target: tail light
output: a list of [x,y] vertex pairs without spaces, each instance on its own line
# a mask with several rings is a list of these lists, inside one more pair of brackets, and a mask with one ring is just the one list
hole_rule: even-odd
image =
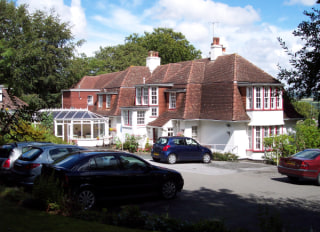
[[33,164],[29,164],[25,166],[26,171],[27,170],[31,170],[40,166],[40,164],[38,163],[31,163]]
[[308,169],[309,168],[309,164],[306,162],[302,161],[299,168],[302,169]]
[[163,151],[167,151],[170,147],[170,145],[166,145],[165,147],[164,145]]
[[2,165],[3,168],[8,168],[6,169],[10,168],[10,159],[8,159],[4,161]]

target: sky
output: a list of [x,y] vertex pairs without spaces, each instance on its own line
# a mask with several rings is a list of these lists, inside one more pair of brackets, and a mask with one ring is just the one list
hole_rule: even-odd
[[83,39],[87,41],[78,49],[78,53],[84,53],[88,56],[93,56],[100,47],[113,46],[124,43],[125,37],[135,33],[142,35],[146,32],[152,32],[154,28],[163,27],[170,28],[185,35],[187,40],[197,49],[201,50],[203,57],[208,57],[213,36],[220,37],[220,44],[225,45],[227,54],[237,53],[276,78],[278,71],[278,66],[289,67],[288,56],[281,47],[277,38],[281,37],[292,51],[297,51],[302,46],[299,38],[293,36],[292,33],[302,21],[310,20],[302,12],[311,11],[313,7],[319,9],[320,4],[316,4],[316,0],[191,0],[40,0],[13,0],[18,5],[27,3],[30,14],[36,10],[49,11],[53,8],[63,22],[69,22],[76,41]]

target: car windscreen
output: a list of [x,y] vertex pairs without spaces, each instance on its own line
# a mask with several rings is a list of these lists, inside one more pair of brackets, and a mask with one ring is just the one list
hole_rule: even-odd
[[62,167],[66,169],[71,169],[77,162],[80,158],[80,155],[78,154],[69,154],[62,157],[60,158],[55,161],[54,161],[52,165],[59,167]]
[[42,150],[38,148],[33,148],[28,151],[22,154],[19,158],[20,160],[29,161],[33,161],[39,157],[39,156],[42,152]]
[[293,155],[294,158],[298,158],[302,159],[300,158],[307,159],[314,159],[320,155],[320,151],[314,150],[305,150],[300,152],[298,152],[297,154]]
[[0,147],[0,158],[9,158],[11,152],[13,148],[13,146],[8,145],[4,145]]

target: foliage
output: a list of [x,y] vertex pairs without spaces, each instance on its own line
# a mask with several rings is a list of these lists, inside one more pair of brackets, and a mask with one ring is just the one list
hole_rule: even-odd
[[47,212],[53,212],[59,214],[67,215],[71,215],[72,211],[80,207],[72,201],[70,193],[65,193],[63,186],[59,179],[55,178],[54,173],[49,176],[41,176],[37,178],[34,184],[32,191],[32,195],[35,200],[41,204],[39,205],[44,205]]
[[300,23],[297,29],[292,32],[294,36],[300,37],[301,41],[304,42],[304,46],[298,51],[294,53],[289,50],[285,42],[281,38],[277,38],[285,51],[290,57],[290,62],[292,66],[292,70],[288,70],[285,68],[280,68],[279,78],[287,83],[287,87],[289,94],[293,97],[297,97],[301,98],[305,96],[313,96],[320,91],[320,42],[319,38],[320,30],[320,11],[313,8],[311,12],[304,11],[304,14],[310,18],[310,21],[304,21]]
[[285,135],[273,136],[275,137],[269,137],[264,139],[264,145],[267,149],[266,155],[265,159],[272,161],[273,163],[277,163],[279,156],[286,157],[296,153],[297,149],[294,138],[292,136],[283,134]]
[[213,160],[220,161],[234,161],[238,159],[238,158],[239,157],[234,154],[230,152],[225,153],[217,152],[213,152]]
[[32,14],[29,13],[25,4],[15,8],[14,2],[9,2],[6,0],[0,0],[0,73],[0,83],[4,83],[8,85],[8,90],[18,97],[24,95],[24,99],[34,100],[34,97],[28,97],[28,95],[37,96],[37,100],[29,103],[38,107],[58,106],[60,103],[61,89],[70,87],[76,81],[68,75],[67,68],[70,64],[70,60],[74,55],[75,47],[81,45],[82,41],[74,43],[70,27],[67,23],[62,23],[60,18],[52,11],[49,15],[39,10]]
[[144,32],[144,35],[140,36],[137,34],[133,34],[125,38],[126,43],[122,45],[103,47],[105,48],[100,47],[100,50],[96,52],[94,58],[88,59],[91,72],[89,75],[95,75],[108,72],[115,72],[124,70],[130,66],[145,66],[148,53],[148,51],[158,51],[161,58],[161,63],[165,64],[191,60],[201,58],[201,54],[200,50],[196,50],[186,39],[184,35],[179,32],[175,32],[171,29],[163,28],[156,28],[152,33]]
[[315,106],[308,102],[296,101],[292,103],[296,111],[304,117],[304,118],[309,119],[314,119],[318,118],[319,111]]
[[96,69],[92,70],[92,74],[98,74],[105,73],[116,72],[124,70],[130,66],[145,66],[146,62],[146,59],[148,52],[145,48],[137,44],[131,43],[127,43],[123,45],[119,45],[111,47],[112,46],[102,48],[101,46],[99,51],[95,53],[95,60],[91,60],[94,61],[96,65]]
[[308,119],[304,121],[298,122],[295,129],[295,133],[288,135],[282,135],[266,138],[264,140],[264,145],[268,151],[266,155],[266,158],[276,163],[278,157],[283,156],[281,157],[286,157],[294,154],[299,151],[309,148],[320,148],[320,130],[318,129],[315,121],[311,119]]
[[9,142],[28,141],[44,141],[56,143],[65,143],[62,139],[57,137],[53,135],[53,119],[51,115],[40,113],[30,110],[26,108],[22,108],[14,111],[4,110],[0,110],[0,122],[1,120],[0,129],[0,144],[4,144]]
[[300,151],[309,148],[320,148],[320,131],[317,127],[316,122],[313,120],[309,119],[302,122],[298,122],[296,128],[295,140],[298,151]]
[[145,31],[143,36],[139,36],[138,34],[134,34],[126,37],[126,43],[130,43],[137,44],[143,47],[148,51],[155,51],[159,52],[161,59],[162,64],[174,63],[184,61],[192,60],[201,58],[201,50],[196,50],[194,46],[190,44],[182,33],[178,32],[174,32],[173,29],[167,28],[157,28],[151,33]]
[[151,151],[152,146],[149,142],[149,138],[148,137],[146,142],[144,151],[149,152]]
[[139,146],[139,142],[138,141],[142,138],[139,136],[126,134],[125,137],[125,142],[123,144],[123,149],[133,153],[137,151]]

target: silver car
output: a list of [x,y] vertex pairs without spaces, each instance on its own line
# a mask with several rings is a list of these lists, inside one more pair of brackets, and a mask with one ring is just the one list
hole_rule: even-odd
[[32,186],[34,182],[35,178],[41,174],[42,164],[49,164],[67,154],[75,152],[82,150],[86,150],[85,148],[73,145],[59,144],[54,144],[52,145],[36,146],[32,146],[32,148],[26,152],[21,155],[15,162],[12,171],[12,181],[17,184],[27,186]]
[[29,150],[32,146],[36,145],[37,146],[51,144],[53,143],[47,142],[30,141],[26,141],[24,142],[16,142],[5,144],[0,146],[0,182],[4,181],[5,182],[7,181],[12,169],[14,161],[23,153]]

